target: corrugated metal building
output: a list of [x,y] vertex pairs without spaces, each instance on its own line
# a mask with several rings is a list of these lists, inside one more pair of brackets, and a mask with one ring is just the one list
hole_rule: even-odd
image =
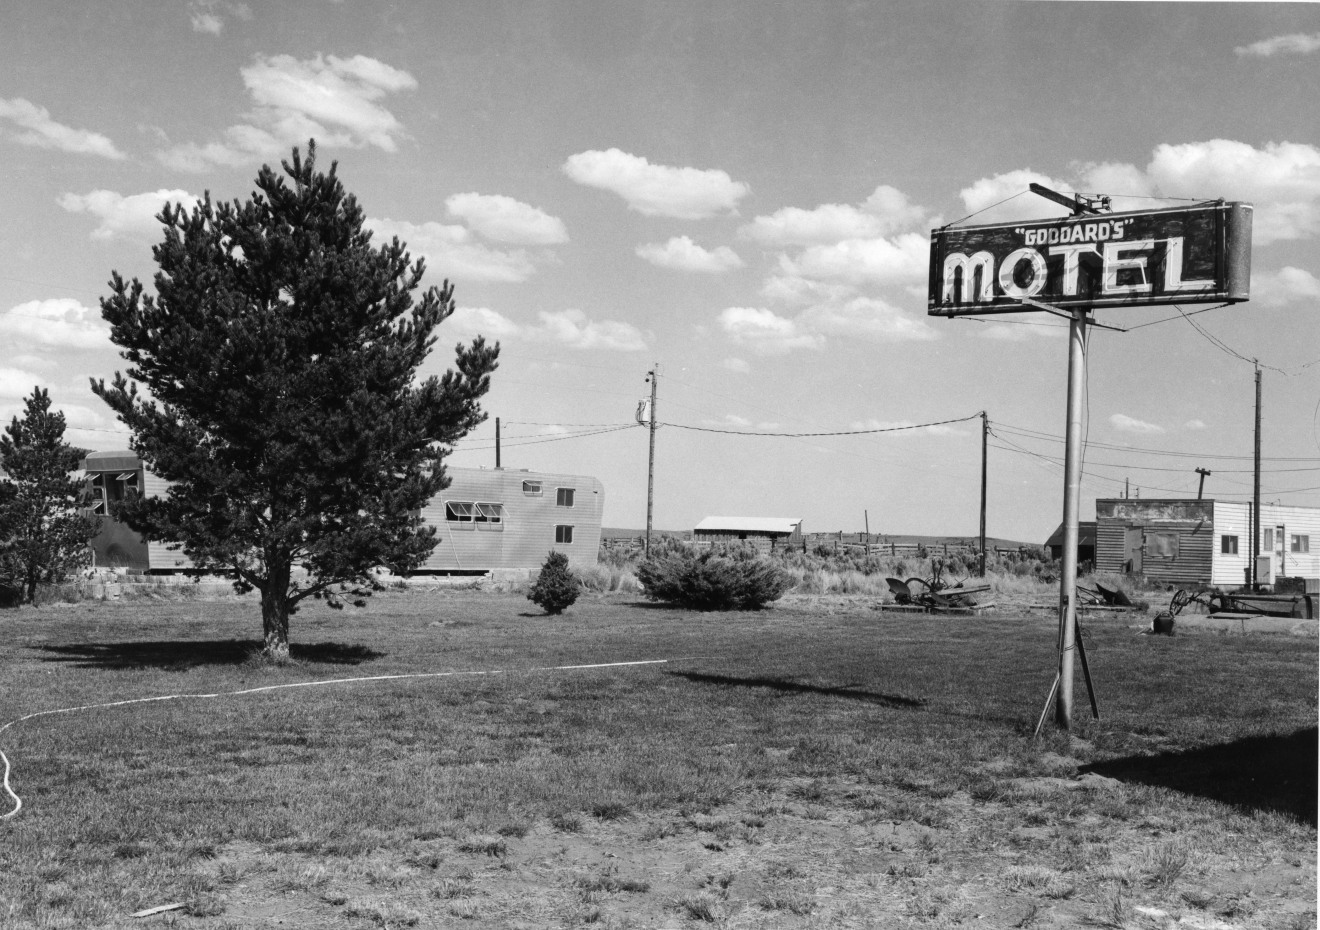
[[[1172,499],[1101,499],[1097,501],[1096,570],[1102,572],[1130,572],[1171,583],[1237,587],[1247,580],[1251,556],[1251,504],[1244,502]],[[1260,550],[1262,561],[1257,576],[1261,584],[1273,584],[1280,577],[1320,578],[1320,509],[1272,504],[1261,504]]]
[[[451,484],[421,510],[425,522],[437,529],[437,545],[418,573],[484,572],[500,569],[537,570],[551,550],[564,552],[574,567],[594,566],[598,556],[604,501],[603,485],[593,477],[514,470],[447,467]],[[137,493],[164,496],[168,483],[146,470],[133,452],[121,451],[90,453],[82,463],[93,497],[93,512],[106,516],[111,503]],[[191,564],[183,553],[160,542],[147,542],[125,524],[107,517],[92,542],[94,564],[99,567],[120,567],[158,573],[186,570]]]
[[801,518],[775,518],[708,516],[693,529],[693,542],[700,545],[740,543],[753,546],[763,552],[769,552],[777,548],[788,547],[800,548],[803,544]]

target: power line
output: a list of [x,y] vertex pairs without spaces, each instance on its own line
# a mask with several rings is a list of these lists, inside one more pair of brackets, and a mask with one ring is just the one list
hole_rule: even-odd
[[695,431],[732,435],[768,437],[800,438],[863,435],[913,430],[943,425],[966,422],[980,417],[980,412],[967,417],[917,424],[869,429],[841,431],[794,433],[776,432],[764,432],[729,430],[680,424],[664,423],[659,425]]

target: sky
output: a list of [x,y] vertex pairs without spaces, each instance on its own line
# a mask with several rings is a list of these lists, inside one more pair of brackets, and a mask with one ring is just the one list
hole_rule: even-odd
[[591,475],[604,482],[606,527],[646,526],[649,431],[635,420],[658,364],[653,526],[687,530],[708,515],[802,518],[805,530],[975,536],[979,522],[983,410],[989,419],[987,534],[1040,544],[1062,520],[1068,323],[1040,312],[954,320],[926,314],[930,231],[937,226],[1064,215],[1066,210],[1026,191],[1029,183],[1110,196],[1117,212],[1219,198],[1254,203],[1251,300],[1220,309],[1162,306],[1098,311],[1095,319],[1129,331],[1090,330],[1081,519],[1093,518],[1096,497],[1195,497],[1204,467],[1206,498],[1251,498],[1256,361],[1262,370],[1262,500],[1320,507],[1320,4],[947,2],[355,2],[13,0],[0,11],[0,92],[0,421],[7,423],[36,385],[49,390],[75,444],[94,450],[127,449],[130,437],[87,384],[125,368],[98,310],[112,270],[150,282],[162,204],[250,197],[257,172],[315,138],[322,165],[333,161],[381,241],[396,235],[427,263],[427,283],[454,282],[457,306],[422,374],[444,372],[458,343],[481,333],[502,345],[484,424],[456,446],[450,465],[494,467],[497,416],[503,467]]

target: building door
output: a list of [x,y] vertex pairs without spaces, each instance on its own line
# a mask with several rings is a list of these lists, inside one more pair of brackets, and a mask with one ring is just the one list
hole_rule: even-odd
[[1278,577],[1286,576],[1285,553],[1285,526],[1275,526],[1274,531],[1274,543],[1271,561],[1271,577],[1268,583],[1273,584]]
[[1142,559],[1144,544],[1144,528],[1139,526],[1127,526],[1125,530],[1124,562],[1126,571],[1135,574],[1141,574],[1144,568]]

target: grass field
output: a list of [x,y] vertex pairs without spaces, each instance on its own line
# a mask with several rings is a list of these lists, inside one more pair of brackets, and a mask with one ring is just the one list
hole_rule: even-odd
[[[46,710],[172,694],[212,694],[350,677],[459,673],[169,700],[34,717],[0,732],[23,809],[0,825],[0,927],[869,927],[1315,928],[1317,655],[1315,638],[1183,632],[1172,638],[1133,635],[1146,619],[1093,618],[1086,634],[1103,720],[1091,721],[1079,679],[1074,734],[1030,739],[1056,666],[1054,623],[1042,617],[946,618],[886,614],[858,604],[816,608],[806,599],[759,613],[704,615],[642,603],[634,593],[584,597],[562,617],[547,618],[520,595],[459,591],[390,592],[357,611],[310,607],[292,618],[294,665],[278,667],[253,660],[260,615],[255,600],[82,602],[0,613],[0,724]],[[662,659],[664,664],[568,669],[560,667]],[[130,914],[169,903],[185,905],[139,921]]]

